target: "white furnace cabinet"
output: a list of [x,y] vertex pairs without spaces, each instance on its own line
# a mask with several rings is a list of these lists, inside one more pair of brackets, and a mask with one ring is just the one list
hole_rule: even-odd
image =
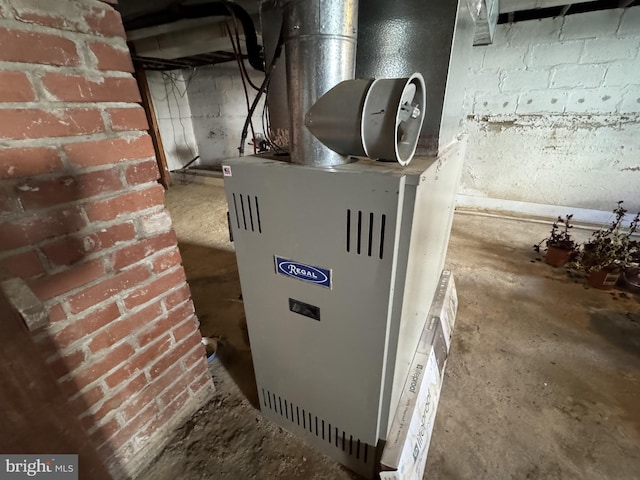
[[438,158],[417,158],[408,166],[364,160],[328,169],[296,165],[258,157],[246,157],[225,162],[223,169],[231,226],[237,258],[261,410],[266,417],[353,470],[369,478],[374,475],[378,440],[385,440],[444,265],[454,208],[454,198],[464,152],[459,142]]

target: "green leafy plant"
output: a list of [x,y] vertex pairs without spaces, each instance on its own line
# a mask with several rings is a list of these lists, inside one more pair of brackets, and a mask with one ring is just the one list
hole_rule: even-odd
[[612,271],[620,271],[631,264],[640,252],[640,243],[631,237],[640,229],[640,212],[633,218],[628,227],[623,227],[623,223],[627,210],[622,205],[624,201],[620,201],[613,211],[615,218],[608,226],[593,233],[590,240],[584,244],[576,264],[588,273],[599,270]]
[[559,216],[553,224],[549,236],[540,241],[539,243],[534,245],[533,248],[536,252],[541,253],[543,242],[547,248],[550,247],[555,247],[563,250],[567,250],[577,252],[579,245],[575,242],[571,236],[570,229],[574,228],[571,222],[573,216],[571,213],[571,215],[567,215],[563,218]]

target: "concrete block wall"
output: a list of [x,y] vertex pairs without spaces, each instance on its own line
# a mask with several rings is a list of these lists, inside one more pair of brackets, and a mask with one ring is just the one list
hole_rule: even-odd
[[48,310],[49,322],[31,333],[57,380],[114,478],[129,477],[145,464],[168,439],[173,429],[204,402],[213,390],[171,220],[164,206],[164,191],[157,181],[158,171],[146,124],[119,13],[108,3],[95,0],[0,0],[0,266],[26,282]]
[[[235,61],[219,65],[199,68],[197,74],[189,84],[188,95],[191,110],[194,133],[203,164],[216,165],[228,158],[237,157],[243,127],[247,113],[247,107],[238,67]],[[264,95],[253,116],[253,123],[256,135],[264,133],[261,120],[264,103]],[[264,74],[253,70],[247,63],[247,70],[254,84],[259,86],[264,78]],[[251,130],[249,130],[245,144],[245,154],[253,153]],[[249,101],[252,102],[257,92],[248,86]]]
[[170,171],[180,169],[198,155],[198,146],[193,132],[192,116],[187,89],[193,76],[198,71],[178,70],[168,72],[148,71],[147,78],[160,133],[162,140],[168,167]]
[[640,210],[640,144],[640,6],[626,9],[607,10],[546,19],[498,25],[494,45],[474,48],[466,98],[468,116],[469,143],[460,192],[464,196],[482,198],[565,206],[607,211],[612,209],[618,200],[625,200],[630,210]]
[[[148,79],[169,168],[176,171],[199,154],[201,158],[192,165],[196,166],[201,165],[218,166],[225,159],[238,156],[238,149],[247,111],[240,73],[236,61],[213,66],[199,67],[193,70],[178,70],[167,72],[147,72]],[[254,115],[254,128],[257,135],[264,134],[261,117],[265,100],[261,100]],[[256,72],[247,63],[247,69],[254,84],[259,86],[264,77],[264,73]],[[249,130],[245,144],[245,154],[253,153],[251,129]],[[249,102],[253,101],[256,91],[248,86]]]

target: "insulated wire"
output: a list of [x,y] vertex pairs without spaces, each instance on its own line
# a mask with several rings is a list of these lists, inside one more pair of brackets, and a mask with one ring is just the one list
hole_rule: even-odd
[[[173,75],[162,72],[163,77],[168,78],[171,83],[171,92],[173,95],[178,112],[178,120],[182,128],[183,140],[189,151],[192,158],[195,156],[193,149],[187,139],[186,128],[182,118],[181,111],[178,99],[176,95],[176,91],[181,98],[183,98],[191,81],[196,75],[197,71],[194,71],[187,81],[176,79],[174,79]],[[186,83],[184,92],[181,94],[175,80],[181,81]],[[174,143],[177,149],[176,133],[172,123],[172,128],[174,136]],[[167,104],[170,115],[172,115],[171,108],[171,102],[167,100]],[[168,100],[169,92],[165,84],[166,97]]]
[[[268,85],[270,77],[267,75],[263,81],[257,94],[249,110],[249,112],[245,120],[245,123],[242,132],[240,144],[238,148],[240,157],[244,156],[244,143],[246,139],[248,133],[249,125],[251,124],[253,115],[258,104],[262,94],[266,89]],[[255,150],[255,143],[254,148]]]
[[262,121],[263,131],[265,132],[265,136],[270,147],[278,153],[286,153],[286,150],[278,145],[273,139],[270,132],[271,132],[270,127],[269,119],[268,104],[265,100],[263,108]]
[[270,139],[269,128],[269,127],[267,111],[267,102],[265,101],[263,105],[263,109],[261,117],[263,132],[264,132],[267,143],[272,149],[275,149],[275,145],[274,147],[271,137]]
[[[227,30],[240,71],[246,104],[248,115],[250,115],[251,111],[247,88],[242,70],[242,60],[238,51],[232,35],[231,30],[227,22],[225,22],[225,26]],[[257,152],[256,141],[256,137],[254,128],[253,123],[251,120],[251,116],[249,116],[250,121],[250,125],[253,138],[253,146],[254,154],[258,153]],[[242,141],[244,142],[244,138]]]
[[251,106],[243,128],[240,144],[238,148],[240,157],[244,155],[244,143],[246,138],[253,114],[262,95],[266,90],[268,86],[272,72],[281,53],[283,41],[283,29],[281,28],[279,39],[275,51],[274,56],[271,63],[265,72],[265,77]]
[[[232,18],[236,41],[239,58],[240,58],[239,62],[240,72],[245,77],[247,82],[256,92],[259,88],[251,80],[246,69],[246,67],[242,53],[241,44],[239,34],[239,30],[236,16],[232,8],[229,7],[228,2],[224,1],[224,3]],[[227,30],[229,34],[230,38],[233,44],[233,40],[229,31],[229,27],[227,25]]]

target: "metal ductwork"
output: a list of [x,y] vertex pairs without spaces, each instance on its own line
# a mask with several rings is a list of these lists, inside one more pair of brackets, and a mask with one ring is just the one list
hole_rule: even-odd
[[305,114],[317,100],[336,85],[344,80],[353,79],[355,74],[358,4],[358,0],[290,0],[284,4],[284,20],[286,69],[288,81],[287,94],[290,117],[290,147],[291,159],[293,163],[327,167],[348,163],[350,158],[333,151],[313,136],[304,125]]
[[290,122],[290,150],[293,163],[324,167],[333,167],[350,162],[351,156],[364,156],[374,159],[397,161],[404,166],[413,158],[424,117],[426,88],[421,74],[413,74],[406,78],[354,80],[355,64],[358,0],[299,0],[286,2],[284,8],[285,44]]
[[360,10],[356,72],[357,78],[407,77],[417,71],[423,75],[427,86],[427,103],[429,108],[418,144],[417,154],[434,156],[445,150],[461,132],[466,72],[468,66],[475,26],[469,10],[469,0],[452,1],[432,0],[370,0],[362,3]]
[[314,136],[334,151],[346,156],[362,156],[377,160],[396,161],[403,166],[407,166],[415,154],[419,133],[424,119],[425,103],[425,85],[422,75],[415,74],[408,78],[363,80],[346,80],[337,85],[317,101],[309,110],[305,118],[305,125]]
[[[428,108],[418,143],[416,155],[436,156],[453,143],[462,130],[461,125],[466,72],[470,56],[475,26],[470,10],[470,0],[443,2],[439,0],[367,0],[358,6],[356,69],[355,78],[363,79],[384,78],[407,78],[417,71],[423,75],[426,84]],[[305,69],[308,85],[314,85],[309,75],[318,73],[324,75],[322,61],[312,56],[292,61],[296,67],[287,70],[287,77],[298,86],[293,90],[289,89],[289,101],[283,95],[269,94],[269,106],[272,127],[281,129],[290,124],[290,110],[299,131],[292,135],[299,141],[301,124],[304,120],[300,99],[291,107],[291,94],[299,97],[306,96],[305,106],[310,108],[313,103],[294,75],[300,69]],[[287,79],[283,73],[284,69],[277,66],[276,71],[280,73],[272,78],[270,87],[273,92],[284,90]],[[311,2],[294,2],[299,6],[303,3],[312,17],[319,19],[322,2],[315,0]],[[265,48],[277,41],[277,33],[270,23],[263,27]],[[344,60],[351,57],[351,53],[324,59],[342,65]],[[326,2],[329,9],[337,9],[346,1]],[[346,78],[336,79],[325,92]],[[273,5],[274,0],[266,0],[263,4]],[[322,94],[313,93],[315,100]],[[353,17],[344,15],[349,22]],[[285,61],[281,58],[282,68]]]

